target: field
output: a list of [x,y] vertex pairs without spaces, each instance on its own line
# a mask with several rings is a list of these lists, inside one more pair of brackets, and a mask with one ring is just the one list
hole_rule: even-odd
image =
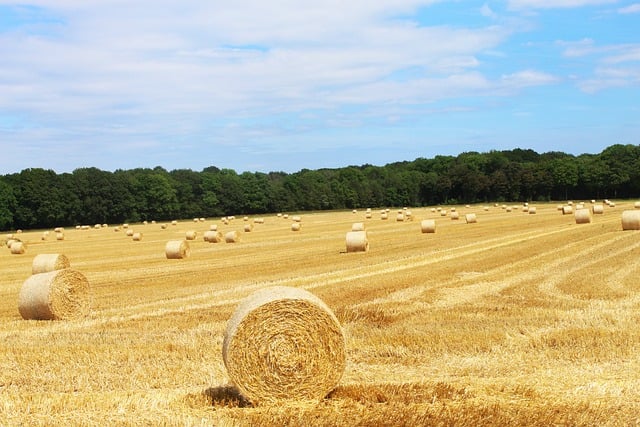
[[[291,231],[291,219],[268,215],[248,233],[242,215],[226,225],[217,218],[199,222],[183,220],[162,230],[159,224],[129,224],[144,235],[140,242],[113,228],[65,229],[65,240],[41,240],[42,230],[13,234],[28,244],[26,253],[19,256],[0,246],[0,425],[343,425],[347,426],[408,425],[568,425],[621,426],[640,424],[640,231],[621,231],[621,211],[634,208],[632,201],[619,201],[588,224],[576,224],[573,215],[562,215],[555,204],[535,204],[536,214],[523,213],[519,204],[511,213],[499,207],[458,206],[459,221],[422,208],[411,208],[413,221],[397,222],[394,208],[385,222],[376,208],[369,220],[363,211],[302,213],[302,230]],[[346,335],[347,367],[337,388],[319,404],[287,402],[280,405],[253,406],[240,397],[228,380],[221,354],[223,331],[238,302],[257,289],[275,285],[302,287],[320,297],[337,314]],[[91,284],[91,313],[86,319],[67,321],[22,320],[16,305],[22,283],[30,276],[33,256],[43,253],[64,253]],[[365,222],[370,246],[369,252],[345,253],[345,235],[353,222]],[[187,230],[197,230],[197,240],[191,242],[190,258],[167,260],[164,251],[166,241],[183,238]],[[242,238],[238,243],[206,243],[201,235],[215,223],[221,231],[238,230]],[[436,219],[436,234],[420,233],[421,219]],[[477,223],[467,225],[463,215],[476,212]]]

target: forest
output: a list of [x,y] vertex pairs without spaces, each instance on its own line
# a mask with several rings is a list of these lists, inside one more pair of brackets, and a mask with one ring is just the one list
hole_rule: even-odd
[[519,149],[483,152],[465,152],[455,156],[440,155],[378,166],[368,164],[331,169],[302,169],[294,173],[276,172],[242,172],[211,166],[199,171],[187,169],[167,170],[161,167],[106,171],[93,167],[79,168],[70,173],[57,173],[51,169],[29,168],[17,173],[0,176],[0,230],[45,228],[64,226],[208,217],[242,214],[410,206],[511,201],[537,201],[616,198],[636,198],[640,196],[640,145],[616,144],[608,147],[598,154],[573,155],[561,152],[538,153],[530,149]]

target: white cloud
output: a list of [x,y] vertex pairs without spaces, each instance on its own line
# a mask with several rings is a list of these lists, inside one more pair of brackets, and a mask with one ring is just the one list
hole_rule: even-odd
[[618,9],[618,13],[623,14],[627,14],[640,13],[640,3],[637,3],[621,8]]
[[616,0],[509,0],[508,3],[510,9],[541,9],[564,8],[571,8],[596,5],[616,3]]

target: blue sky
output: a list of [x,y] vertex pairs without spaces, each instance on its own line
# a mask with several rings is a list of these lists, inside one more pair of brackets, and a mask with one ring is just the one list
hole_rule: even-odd
[[86,166],[109,170],[161,166],[167,169],[216,167],[245,171],[286,171],[368,164],[379,165],[441,154],[456,155],[462,152],[530,148],[539,152],[596,153],[615,143],[640,144],[640,1],[588,0],[430,1],[408,0],[329,0],[312,3],[290,0],[256,1],[92,0],[36,0],[25,3],[0,0],[0,175],[41,166],[62,173]]

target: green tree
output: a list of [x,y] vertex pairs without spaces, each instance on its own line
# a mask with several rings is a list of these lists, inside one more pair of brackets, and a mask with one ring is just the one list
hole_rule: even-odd
[[6,230],[13,227],[14,214],[12,213],[16,210],[17,201],[14,195],[12,186],[0,178],[0,230]]

